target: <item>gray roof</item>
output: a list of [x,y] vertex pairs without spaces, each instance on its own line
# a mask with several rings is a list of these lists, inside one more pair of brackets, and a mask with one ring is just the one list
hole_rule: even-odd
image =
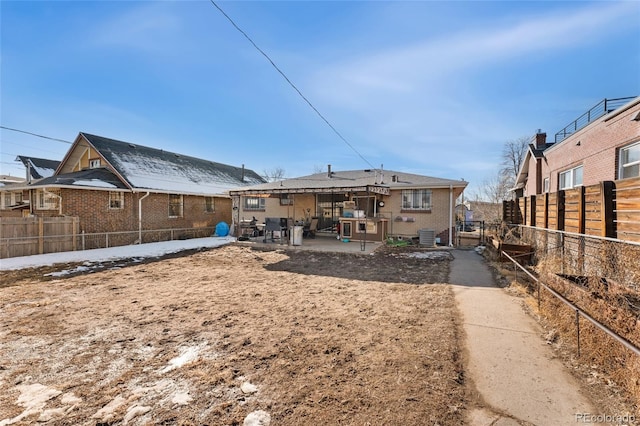
[[40,179],[48,177],[53,175],[58,167],[60,163],[60,161],[18,155],[15,161],[21,161],[30,173],[32,179]]
[[64,186],[101,188],[122,189],[127,189],[127,186],[114,174],[109,170],[105,168],[97,168],[93,169],[88,169],[77,172],[55,175],[41,180],[29,186],[31,187],[46,186]]
[[80,135],[96,149],[131,189],[171,192],[186,194],[221,194],[232,188],[265,182],[265,180],[252,170],[233,166],[153,148],[81,132]]
[[326,172],[274,182],[240,188],[228,192],[232,195],[240,195],[266,193],[293,193],[316,192],[359,191],[378,187],[383,188],[389,188],[389,190],[400,189],[429,188],[464,188],[469,183],[463,180],[453,180],[394,171],[362,170],[340,171],[331,172],[331,176]]

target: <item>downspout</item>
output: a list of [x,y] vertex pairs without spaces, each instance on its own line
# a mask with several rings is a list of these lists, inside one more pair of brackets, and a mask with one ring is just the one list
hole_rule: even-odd
[[62,196],[51,192],[49,190],[48,192],[46,188],[43,188],[43,192],[47,194],[49,194],[58,198],[59,202],[59,215],[62,216]]
[[142,244],[142,200],[150,195],[150,192],[148,192],[138,200],[138,213],[139,237],[138,244]]
[[453,197],[453,187],[454,186],[450,185],[450,201],[449,222],[449,246],[453,248],[453,202],[454,204]]

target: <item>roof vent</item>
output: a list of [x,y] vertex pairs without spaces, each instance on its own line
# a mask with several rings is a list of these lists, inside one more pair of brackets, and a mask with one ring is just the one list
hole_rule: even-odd
[[127,144],[129,145],[129,147],[134,149],[137,147],[133,144],[131,143]]

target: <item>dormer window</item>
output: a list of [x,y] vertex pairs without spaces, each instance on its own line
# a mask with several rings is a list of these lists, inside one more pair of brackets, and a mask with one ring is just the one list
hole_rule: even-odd
[[101,167],[101,163],[100,159],[92,159],[90,160],[89,161],[89,168],[92,169]]

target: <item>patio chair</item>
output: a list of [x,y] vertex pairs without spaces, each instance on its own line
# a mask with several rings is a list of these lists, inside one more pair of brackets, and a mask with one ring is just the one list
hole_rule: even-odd
[[311,221],[309,226],[304,228],[303,231],[303,237],[315,238],[319,221],[317,217],[312,217]]

